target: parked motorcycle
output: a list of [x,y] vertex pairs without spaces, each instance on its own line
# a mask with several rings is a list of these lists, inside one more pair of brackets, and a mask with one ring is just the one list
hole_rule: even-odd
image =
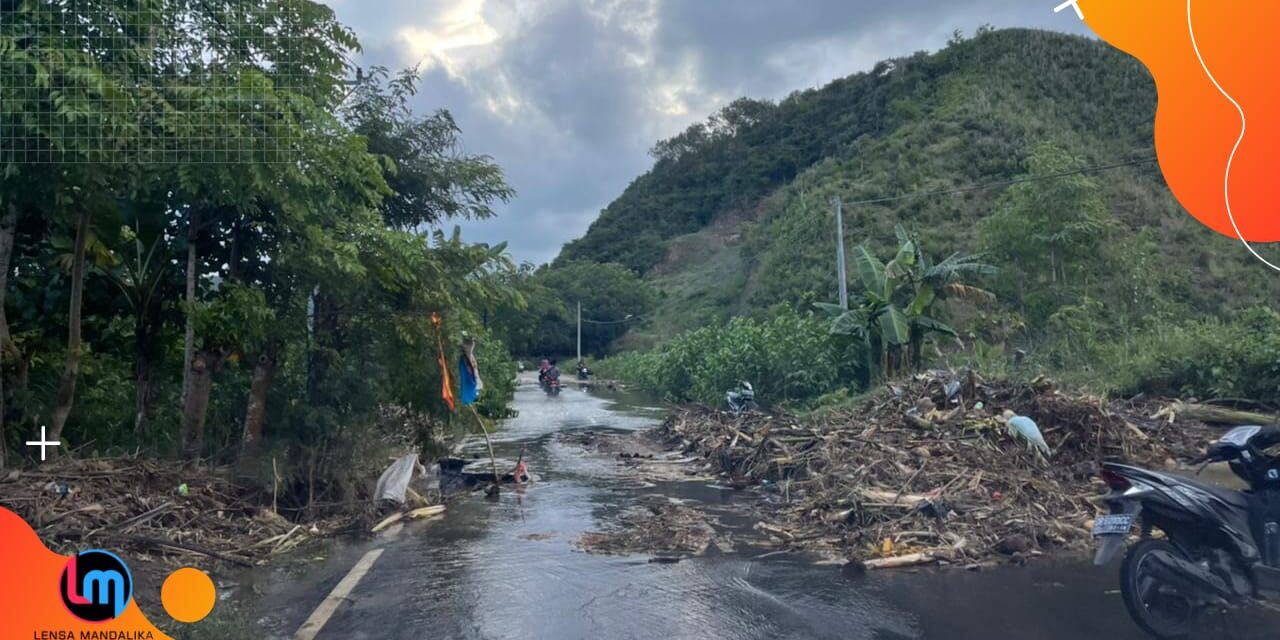
[[746,412],[756,411],[758,408],[754,398],[754,391],[752,386],[749,382],[743,381],[737,390],[732,390],[726,393],[726,401],[730,411],[736,414],[740,414]]
[[[1100,566],[1109,563],[1124,547],[1136,524],[1140,540],[1128,548],[1120,567],[1121,594],[1130,614],[1139,627],[1157,638],[1174,639],[1197,637],[1196,627],[1203,616],[1217,607],[1247,604],[1252,601],[1280,600],[1280,459],[1263,452],[1280,441],[1280,426],[1239,426],[1222,435],[1195,464],[1225,462],[1251,488],[1239,491],[1218,487],[1187,477],[1116,463],[1104,463],[1101,476],[1112,491],[1105,499],[1112,513],[1098,517],[1092,531],[1098,545],[1094,562]],[[1164,540],[1152,536],[1153,528],[1163,532]]]

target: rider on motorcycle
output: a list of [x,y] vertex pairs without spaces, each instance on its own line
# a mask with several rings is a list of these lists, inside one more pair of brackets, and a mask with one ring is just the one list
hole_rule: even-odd
[[548,384],[552,381],[558,381],[560,374],[554,359],[548,359],[544,358],[541,362],[538,379],[540,384],[544,386]]

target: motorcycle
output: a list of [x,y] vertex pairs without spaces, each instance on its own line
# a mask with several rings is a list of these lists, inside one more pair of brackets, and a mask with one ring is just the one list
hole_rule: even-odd
[[735,414],[756,411],[758,408],[754,398],[754,391],[752,386],[749,382],[743,381],[740,385],[739,389],[730,391],[726,393],[726,402],[731,412]]
[[[1125,546],[1136,525],[1140,539],[1127,549],[1120,567],[1121,594],[1129,613],[1139,627],[1159,639],[1195,638],[1197,624],[1209,610],[1280,599],[1280,459],[1263,452],[1280,441],[1280,426],[1241,426],[1228,431],[1192,464],[1227,462],[1233,473],[1248,483],[1250,488],[1239,491],[1210,485],[1191,478],[1118,463],[1104,463],[1100,476],[1112,491],[1104,499],[1111,513],[1097,517],[1092,532],[1097,543],[1095,565],[1107,565]],[[1166,534],[1163,539],[1151,536],[1154,528]]]
[[544,392],[549,396],[558,396],[561,389],[560,381],[558,376],[546,376],[541,380],[540,384]]

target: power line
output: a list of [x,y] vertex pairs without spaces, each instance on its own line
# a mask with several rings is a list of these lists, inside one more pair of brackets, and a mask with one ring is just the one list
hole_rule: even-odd
[[650,316],[630,316],[621,320],[607,321],[603,321],[584,319],[581,320],[582,323],[601,325],[611,325],[642,320],[647,318]]
[[889,196],[853,201],[842,201],[843,204],[852,206],[888,202],[920,197],[926,197],[969,192],[1065,177],[1098,172],[1153,162],[1157,160],[1155,155],[1119,163],[1089,167],[1056,173],[966,186],[934,191],[915,192],[894,196]]

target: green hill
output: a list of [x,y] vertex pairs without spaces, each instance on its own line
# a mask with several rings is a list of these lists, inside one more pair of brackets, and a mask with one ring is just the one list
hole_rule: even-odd
[[[1096,40],[1040,30],[982,30],[971,39],[956,38],[944,49],[881,62],[871,70],[791,95],[777,103],[741,98],[707,120],[653,147],[654,165],[605,208],[583,237],[566,245],[557,261],[618,262],[641,274],[663,294],[652,322],[634,329],[621,346],[643,346],[706,323],[759,312],[779,303],[808,304],[835,299],[832,196],[851,201],[894,199],[845,208],[846,241],[850,246],[864,241],[883,256],[893,243],[895,223],[907,227],[929,252],[984,251],[1003,271],[991,284],[1012,326],[1031,325],[1032,333],[1072,319],[1069,310],[1090,310],[1108,326],[1140,324],[1147,316],[1186,318],[1277,300],[1280,283],[1234,241],[1200,226],[1175,202],[1153,162],[1154,83],[1140,62]],[[1056,256],[1065,231],[1048,239],[1030,231],[1025,239],[1007,233],[1017,215],[1068,220],[1088,206],[1089,239]],[[988,188],[941,195],[912,195],[1132,161],[1129,166],[1007,188]]]

